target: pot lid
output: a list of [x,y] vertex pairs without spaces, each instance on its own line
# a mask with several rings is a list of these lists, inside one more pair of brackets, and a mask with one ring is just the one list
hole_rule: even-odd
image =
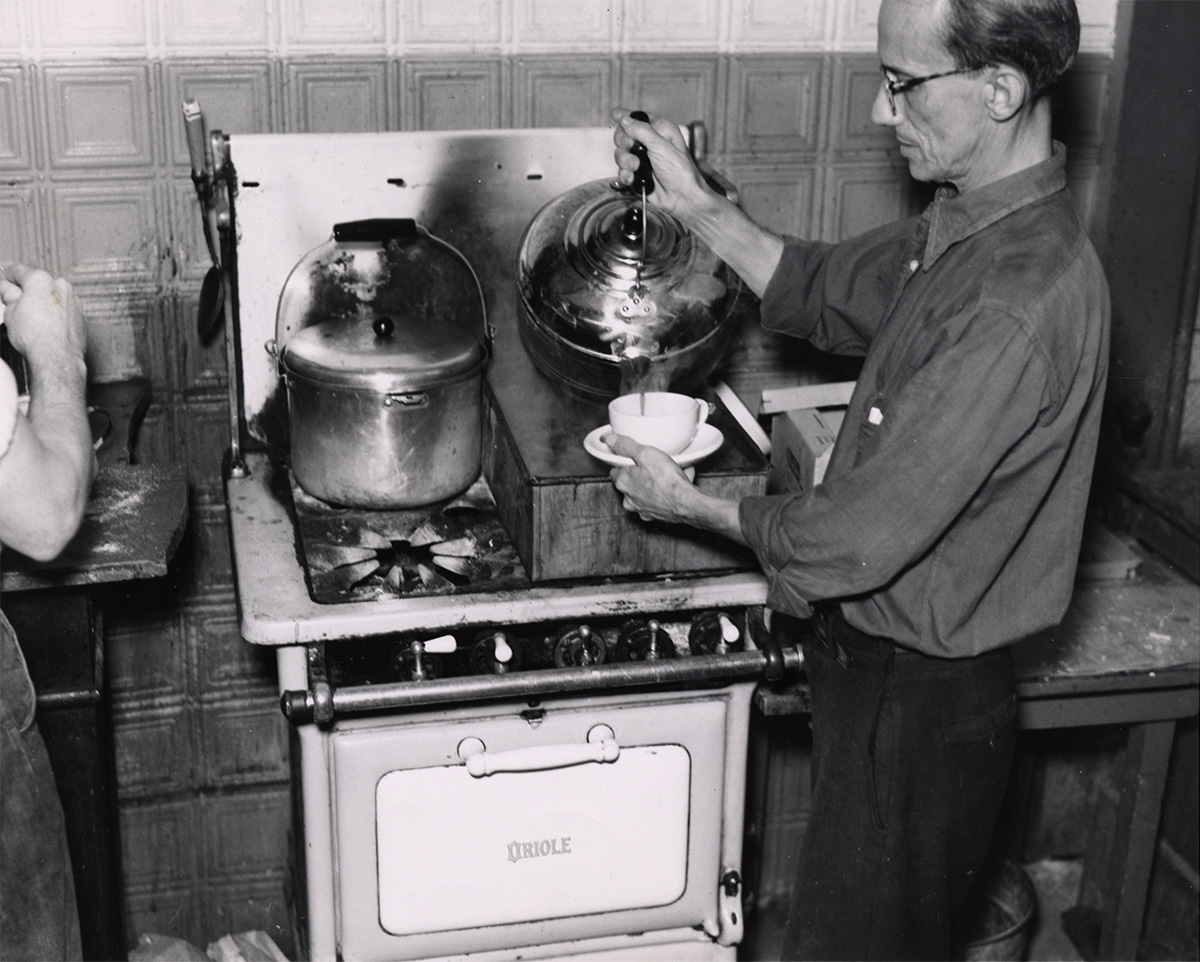
[[409,218],[358,220],[334,225],[332,238],[308,253],[293,269],[280,295],[276,319],[276,343],[281,367],[290,374],[330,384],[398,390],[425,386],[472,371],[485,360],[489,338],[483,293],[475,272],[460,251]]
[[402,314],[364,314],[351,319],[339,318],[306,327],[287,340],[279,360],[286,374],[327,385],[390,391],[427,388],[458,379],[478,370],[485,360],[486,352],[482,344],[455,322],[445,318],[430,324],[423,318]]

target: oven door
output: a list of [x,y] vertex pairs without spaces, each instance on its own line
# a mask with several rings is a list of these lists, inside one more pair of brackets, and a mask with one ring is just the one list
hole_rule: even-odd
[[330,739],[331,795],[334,803],[337,924],[343,959],[410,959],[682,929],[701,939],[717,930],[727,727],[730,714],[726,691],[638,695],[619,700],[571,699],[538,707],[479,708],[339,726]]

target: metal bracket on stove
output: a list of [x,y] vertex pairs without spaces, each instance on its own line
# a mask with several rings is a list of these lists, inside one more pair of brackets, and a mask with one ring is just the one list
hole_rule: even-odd
[[[708,683],[771,678],[773,674],[797,673],[804,663],[799,647],[775,645],[772,652],[754,650],[662,660],[525,671],[499,675],[481,675],[333,688],[324,676],[323,655],[320,663],[321,677],[310,674],[310,690],[285,691],[281,697],[282,713],[294,724],[327,724],[339,716],[388,711],[432,705],[447,705],[486,700],[681,683]],[[310,647],[310,668],[316,663]]]
[[305,650],[310,686],[309,690],[297,690],[285,691],[281,697],[281,710],[288,719],[301,718],[306,722],[327,725],[332,721],[334,713],[333,698],[333,688],[328,682],[323,644],[308,645]]

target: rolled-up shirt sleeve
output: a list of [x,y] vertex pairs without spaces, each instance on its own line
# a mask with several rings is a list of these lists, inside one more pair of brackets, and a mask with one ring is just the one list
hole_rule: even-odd
[[[959,320],[957,342],[940,348],[906,377],[894,396],[863,396],[854,422],[849,415],[843,429],[857,430],[855,458],[836,473],[832,463],[823,483],[807,493],[746,498],[740,505],[738,522],[768,577],[770,607],[805,617],[811,600],[859,595],[883,587],[932,550],[961,513],[972,510],[972,502],[986,484],[1002,503],[1006,478],[997,471],[1017,472],[1021,465],[1004,460],[1049,404],[1046,365],[1020,320],[1004,313],[984,310]],[[873,408],[874,416],[862,417],[862,408]]]

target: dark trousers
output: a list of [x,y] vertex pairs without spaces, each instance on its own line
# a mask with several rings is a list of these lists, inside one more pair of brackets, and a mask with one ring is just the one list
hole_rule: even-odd
[[34,720],[34,693],[23,658],[6,617],[0,611],[0,960],[38,961],[82,959],[72,868],[67,847],[63,814],[47,752]]
[[972,658],[949,660],[925,656],[852,629],[835,609],[822,609],[808,626],[803,645],[812,697],[812,811],[798,861],[783,949],[783,959],[947,959],[953,953],[953,919],[983,866],[1006,786],[1016,739],[1016,694],[1010,650],[1003,648]]

